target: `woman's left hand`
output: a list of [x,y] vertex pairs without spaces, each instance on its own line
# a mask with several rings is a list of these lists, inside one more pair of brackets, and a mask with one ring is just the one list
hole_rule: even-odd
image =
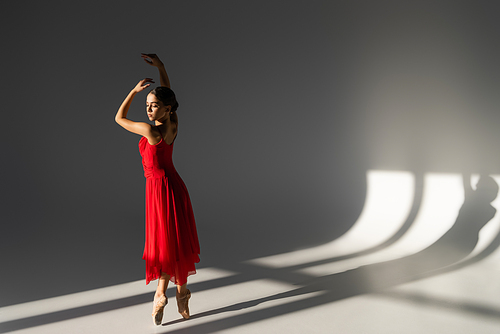
[[134,87],[133,91],[136,93],[138,93],[149,87],[152,84],[150,83],[154,83],[153,79],[149,78],[146,78],[142,80]]

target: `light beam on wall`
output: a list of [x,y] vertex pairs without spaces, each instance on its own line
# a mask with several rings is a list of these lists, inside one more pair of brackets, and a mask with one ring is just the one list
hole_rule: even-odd
[[328,258],[334,256],[340,256],[371,248],[390,238],[404,223],[411,209],[414,191],[415,177],[411,172],[383,171],[369,170],[367,174],[367,193],[364,207],[357,221],[349,231],[338,239],[326,244],[310,248],[257,259],[249,261],[255,264],[272,267],[285,267]]
[[[356,223],[345,235],[324,245],[251,260],[249,262],[257,265],[275,268],[279,268],[297,265],[305,265],[320,260],[338,257],[373,247],[381,243],[394,234],[404,223],[411,209],[416,178],[410,172],[375,171],[367,171],[367,194],[364,208]],[[417,253],[435,242],[453,226],[464,200],[463,176],[459,174],[441,173],[426,173],[424,177],[422,205],[408,231],[396,242],[388,247],[369,254],[353,258],[309,267],[301,270],[309,274],[326,275],[351,269],[364,265],[391,260]],[[480,235],[480,241],[472,254],[476,254],[491,242],[500,228],[499,224],[500,216],[496,215],[485,227]],[[480,176],[476,175],[471,178],[473,190]],[[491,204],[498,210],[500,203],[500,196]],[[496,182],[500,184],[500,176],[492,176]]]

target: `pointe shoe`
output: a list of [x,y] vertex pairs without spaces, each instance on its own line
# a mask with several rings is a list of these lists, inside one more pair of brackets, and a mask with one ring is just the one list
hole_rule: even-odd
[[153,303],[153,310],[152,315],[154,324],[158,326],[161,325],[163,316],[164,307],[167,305],[168,301],[166,297],[167,296],[161,296],[157,301]]
[[177,291],[176,295],[178,310],[178,311],[182,316],[185,319],[189,319],[190,315],[189,311],[188,302],[191,296],[191,292],[188,288],[187,290],[183,297],[180,297],[180,295]]

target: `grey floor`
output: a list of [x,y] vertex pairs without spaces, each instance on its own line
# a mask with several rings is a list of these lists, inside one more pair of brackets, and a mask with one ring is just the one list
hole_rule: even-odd
[[[192,292],[190,320],[184,321],[176,311],[174,292],[171,286],[167,292],[170,302],[166,307],[162,326],[154,326],[151,319],[152,297],[155,285],[146,286],[143,280],[79,293],[0,308],[0,332],[33,333],[348,333],[500,333],[500,250],[490,250],[500,231],[500,215],[496,215],[481,231],[479,243],[471,254],[460,262],[420,276],[406,277],[395,271],[389,278],[369,270],[372,265],[404,258],[421,250],[432,244],[453,225],[464,199],[461,176],[452,174],[426,174],[424,192],[421,206],[409,230],[393,244],[372,252],[359,252],[374,247],[398,231],[407,216],[413,201],[411,189],[413,182],[411,175],[403,173],[387,173],[374,171],[369,173],[369,188],[365,207],[354,227],[342,237],[327,244],[308,249],[266,257],[228,266],[201,269],[188,281]],[[364,268],[363,282],[354,281],[356,271]],[[500,209],[500,198],[492,202],[495,208]],[[398,275],[403,278],[391,280]]]

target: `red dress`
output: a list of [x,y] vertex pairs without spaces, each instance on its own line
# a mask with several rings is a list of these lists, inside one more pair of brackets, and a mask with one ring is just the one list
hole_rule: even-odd
[[181,285],[186,284],[188,276],[196,273],[195,264],[199,262],[199,256],[200,250],[194,216],[187,188],[175,168],[172,161],[173,143],[169,145],[162,139],[157,145],[150,145],[146,137],[142,137],[139,143],[139,147],[146,179],[146,225],[145,244],[143,258],[146,262],[146,284],[160,277],[162,272],[167,273],[174,284]]

